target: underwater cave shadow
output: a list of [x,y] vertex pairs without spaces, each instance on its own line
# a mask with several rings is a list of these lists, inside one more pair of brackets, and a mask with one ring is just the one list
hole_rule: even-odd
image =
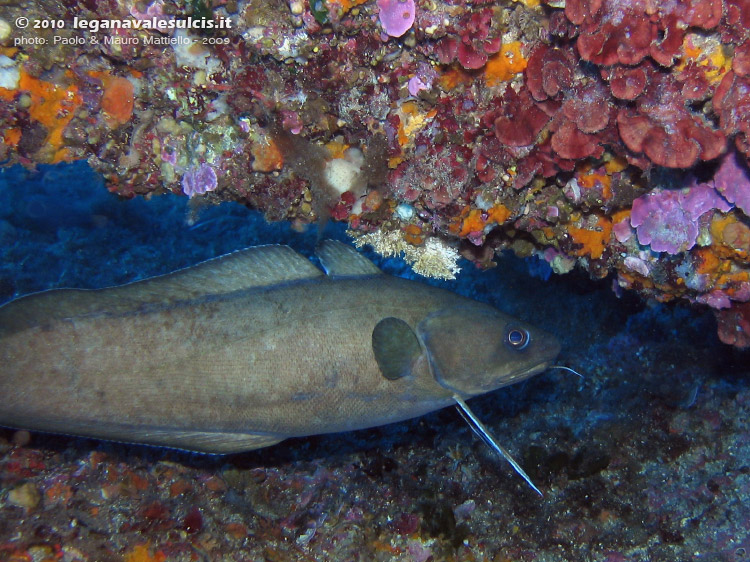
[[87,458],[93,452],[105,453],[111,463],[124,463],[132,467],[153,465],[163,462],[177,463],[187,468],[217,472],[227,466],[238,469],[262,468],[277,468],[293,464],[337,464],[338,460],[358,458],[363,461],[371,455],[382,455],[398,447],[408,447],[427,442],[431,445],[447,424],[455,423],[458,428],[463,423],[458,415],[450,407],[421,417],[377,427],[345,432],[289,438],[273,446],[231,454],[210,454],[137,443],[118,442],[85,437],[31,431],[28,443],[16,445],[14,441],[21,430],[0,426],[0,442],[7,442],[12,449],[36,450],[46,455],[58,455],[68,461]]

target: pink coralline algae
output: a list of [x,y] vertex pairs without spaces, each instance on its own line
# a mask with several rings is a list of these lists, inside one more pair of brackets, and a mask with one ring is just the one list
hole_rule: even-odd
[[722,40],[727,43],[734,43],[738,44],[749,38],[750,34],[750,1],[746,0],[725,0],[725,11],[721,30]]
[[637,199],[633,203],[630,221],[632,226],[636,228],[639,242],[644,245],[650,245],[653,251],[675,254],[689,250],[695,245],[699,232],[698,218],[714,209],[726,212],[732,208],[709,184],[698,184],[683,190],[675,190],[657,189]]
[[481,68],[488,61],[488,55],[496,53],[501,48],[501,38],[497,36],[491,37],[491,29],[493,18],[491,10],[487,9],[470,15],[463,25],[463,30],[458,48],[458,60],[466,69],[474,69]]
[[182,181],[182,189],[186,196],[191,197],[215,190],[218,184],[216,173],[212,167],[203,162],[200,166],[190,168],[184,175]]
[[[572,49],[553,48],[541,44],[531,53],[524,75],[532,101],[524,88],[516,98],[508,91],[504,97],[503,112],[509,117],[501,116],[496,121],[496,134],[503,143],[512,146],[520,146],[519,142],[527,141],[531,132],[535,139],[546,123],[551,134],[550,146],[553,160],[562,166],[553,166],[554,172],[567,167],[559,160],[571,160],[602,156],[605,144],[610,144],[615,140],[607,127],[614,122],[614,110],[607,87],[600,81],[592,80],[584,83],[575,79],[575,55]],[[518,103],[527,104],[529,108],[521,117],[516,107]],[[539,152],[535,152],[530,158],[535,160]]]
[[[100,44],[37,44],[18,30],[0,42],[2,81],[0,96],[0,162],[26,164],[87,159],[115,193],[127,197],[168,192],[204,197],[212,202],[231,200],[261,210],[269,220],[290,219],[299,229],[325,215],[348,223],[353,234],[404,232],[416,246],[435,235],[472,249],[474,263],[488,264],[496,254],[509,248],[521,256],[545,256],[558,274],[579,266],[596,279],[616,273],[619,286],[655,300],[681,300],[713,306],[745,302],[742,283],[750,282],[750,190],[746,163],[750,153],[750,0],[431,0],[336,0],[291,2],[285,11],[268,2],[126,1],[15,4],[6,18],[64,18],[86,3],[86,18],[174,18],[200,4],[214,20],[232,22],[210,37],[185,30],[194,47],[143,41],[145,30],[101,30],[110,41],[103,58]],[[364,154],[362,201],[319,190],[326,164],[352,147]],[[106,75],[133,84],[132,117],[125,123],[112,123],[101,104]],[[139,46],[116,44],[114,39],[141,37]],[[406,217],[391,212],[404,203],[414,210]],[[13,48],[16,35],[30,40]]]
[[416,10],[414,0],[378,0],[377,5],[379,9],[379,18],[384,30],[386,34],[392,37],[400,37],[406,33],[413,25],[415,18]]
[[420,63],[417,70],[416,74],[410,78],[407,85],[410,95],[415,97],[422,91],[428,91],[433,87],[433,83],[439,76],[432,66],[425,63]]
[[750,76],[750,39],[746,39],[743,44],[736,48],[732,62],[732,70],[741,76]]
[[[630,163],[644,169],[654,165],[672,168],[690,168],[699,162],[715,159],[725,150],[727,136],[736,135],[739,147],[747,136],[743,122],[746,111],[730,109],[747,94],[739,82],[725,85],[726,108],[723,112],[721,131],[717,129],[695,103],[710,98],[716,86],[706,78],[706,64],[718,72],[718,59],[700,64],[685,56],[684,44],[691,45],[698,30],[713,30],[720,24],[723,4],[718,0],[669,1],[655,4],[640,0],[571,0],[565,4],[565,16],[573,27],[569,28],[556,16],[549,31],[561,38],[576,38],[574,51],[570,42],[558,41],[556,46],[538,45],[530,55],[526,75],[526,84],[536,102],[546,102],[545,110],[552,116],[550,101],[567,100],[564,106],[565,118],[554,117],[549,130],[554,133],[552,148],[562,158],[577,159],[600,156],[602,146],[613,148],[624,143],[628,150],[625,155]],[[571,109],[590,114],[592,122],[605,118],[605,109],[615,110],[617,131],[588,130],[570,117]],[[580,58],[599,67],[597,77],[574,62]],[[739,47],[737,65],[744,69],[744,48]],[[582,87],[590,90],[584,98]],[[692,47],[693,52],[701,52],[700,48]],[[681,65],[674,66],[680,56]],[[591,103],[580,103],[587,98]]]
[[724,197],[728,201],[740,209],[750,218],[750,171],[747,166],[740,161],[736,153],[732,152],[724,157],[721,164],[714,177],[716,188]]

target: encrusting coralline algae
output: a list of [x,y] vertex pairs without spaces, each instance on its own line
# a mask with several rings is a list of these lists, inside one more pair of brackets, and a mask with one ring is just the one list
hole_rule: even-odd
[[[271,2],[180,0],[92,3],[66,0],[53,6],[25,1],[6,6],[0,24],[1,161],[28,165],[85,159],[107,179],[109,189],[125,197],[167,192],[199,196],[210,202],[234,200],[263,211],[270,220],[291,219],[299,226],[328,218],[347,222],[354,236],[371,234],[386,239],[401,231],[417,255],[434,239],[455,246],[480,267],[492,267],[496,253],[508,248],[521,256],[536,255],[560,274],[577,265],[597,279],[614,272],[618,289],[631,289],[650,299],[708,304],[717,316],[721,340],[740,347],[750,346],[750,246],[745,205],[718,205],[696,218],[697,244],[653,245],[641,236],[616,236],[631,223],[633,204],[655,191],[688,189],[697,182],[713,187],[715,175],[725,162],[735,162],[737,196],[718,188],[729,203],[746,199],[750,189],[746,158],[750,152],[750,4],[745,0],[697,0],[651,4],[634,0],[504,1],[475,3],[458,1],[330,0]],[[348,151],[359,150],[371,165],[353,191],[329,192],[294,164],[295,156],[284,148],[280,132],[300,139],[312,169],[338,169]],[[404,202],[417,210],[408,220],[393,211]],[[13,26],[18,17],[45,24],[42,28]],[[367,156],[372,138],[383,138],[383,149]],[[664,207],[650,216],[683,216]],[[682,228],[662,221],[655,229]],[[701,284],[686,282],[700,275]]]

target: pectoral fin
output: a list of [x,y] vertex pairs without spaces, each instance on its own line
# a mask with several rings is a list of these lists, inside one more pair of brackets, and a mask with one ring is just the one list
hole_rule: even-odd
[[390,380],[396,380],[410,374],[415,361],[422,355],[422,350],[416,335],[410,326],[403,320],[392,317],[387,317],[380,321],[375,327],[372,334],[372,347],[374,355],[383,376]]

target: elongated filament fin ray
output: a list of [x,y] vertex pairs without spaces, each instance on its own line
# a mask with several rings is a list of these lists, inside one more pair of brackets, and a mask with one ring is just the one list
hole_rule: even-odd
[[547,368],[550,369],[557,369],[566,371],[576,375],[582,379],[586,378],[585,377],[570,367],[558,365],[552,365]]
[[541,496],[544,495],[534,484],[526,473],[516,461],[512,457],[508,451],[497,442],[484,425],[478,419],[468,407],[464,400],[455,393],[453,397],[456,402],[458,411],[471,428],[481,439],[509,462],[514,469],[529,485],[529,486]]

